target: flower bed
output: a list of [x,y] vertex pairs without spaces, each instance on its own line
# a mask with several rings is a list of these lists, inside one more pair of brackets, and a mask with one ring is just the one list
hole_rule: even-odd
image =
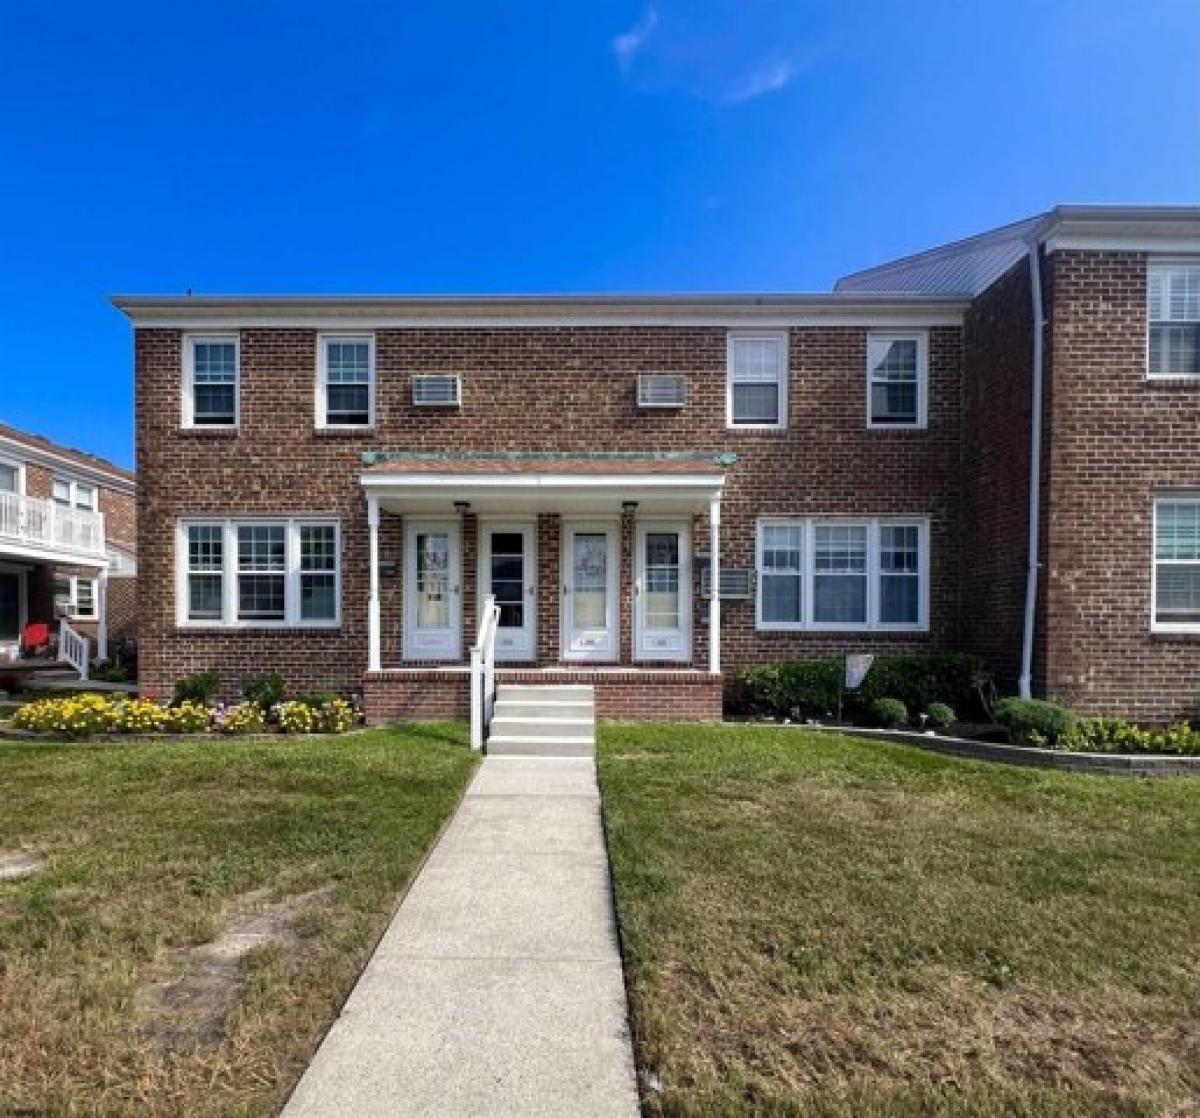
[[95,735],[202,734],[246,735],[268,733],[344,733],[360,725],[362,718],[355,706],[340,697],[327,697],[318,701],[304,700],[277,704],[265,711],[258,703],[247,701],[232,705],[208,706],[190,699],[170,705],[142,699],[88,693],[64,697],[43,699],[20,706],[11,719],[12,729],[68,739],[81,739]]

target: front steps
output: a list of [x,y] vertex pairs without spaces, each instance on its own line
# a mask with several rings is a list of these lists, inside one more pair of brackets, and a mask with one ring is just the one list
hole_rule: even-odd
[[500,756],[592,757],[595,751],[595,699],[593,686],[581,684],[546,685],[501,685],[497,689],[494,712],[486,747],[488,755]]

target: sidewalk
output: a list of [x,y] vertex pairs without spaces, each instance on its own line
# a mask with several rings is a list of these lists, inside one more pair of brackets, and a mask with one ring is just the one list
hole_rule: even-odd
[[447,831],[429,858],[284,1112],[285,1118],[423,1115],[483,1116],[570,1115],[634,1118],[639,1109],[593,758],[491,758],[484,761]]

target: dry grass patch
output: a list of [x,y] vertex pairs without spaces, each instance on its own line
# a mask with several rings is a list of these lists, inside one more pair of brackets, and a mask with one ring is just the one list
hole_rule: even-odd
[[92,745],[0,744],[0,784],[6,792],[0,819],[0,848],[38,850],[48,861],[38,875],[0,883],[0,1114],[260,1115],[276,1113],[353,984],[403,888],[466,784],[475,763],[459,726],[383,730],[342,738],[248,742],[217,740]]
[[1200,1115],[1200,780],[1154,782],[1037,772],[937,756],[902,747],[775,728],[604,727],[600,771],[646,1103],[651,1113],[667,1115]]

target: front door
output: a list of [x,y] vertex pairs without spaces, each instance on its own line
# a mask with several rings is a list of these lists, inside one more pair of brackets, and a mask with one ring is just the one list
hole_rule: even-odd
[[635,660],[686,661],[691,659],[690,533],[687,524],[676,522],[644,522],[637,525],[635,548]]
[[457,660],[461,658],[461,570],[460,527],[458,521],[431,521],[408,520],[405,525],[404,606],[404,658],[408,660]]
[[0,645],[11,646],[19,641],[21,629],[21,577],[18,573],[0,572]]
[[479,587],[482,598],[493,594],[500,611],[495,647],[496,660],[513,661],[531,661],[536,659],[536,572],[535,529],[531,523],[485,523],[481,527]]
[[612,523],[564,524],[563,569],[563,657],[568,660],[612,662],[618,659],[617,624],[617,527]]

